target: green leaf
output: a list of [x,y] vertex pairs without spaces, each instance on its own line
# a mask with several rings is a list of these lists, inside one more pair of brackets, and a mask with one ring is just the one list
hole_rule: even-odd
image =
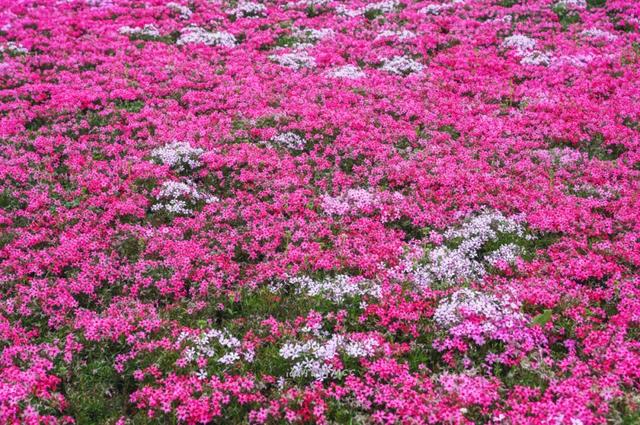
[[534,317],[532,321],[532,324],[536,324],[542,326],[543,326],[551,320],[552,314],[552,310],[548,309],[545,309],[542,313]]

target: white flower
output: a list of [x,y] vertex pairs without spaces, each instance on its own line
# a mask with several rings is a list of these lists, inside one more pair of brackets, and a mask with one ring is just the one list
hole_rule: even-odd
[[25,48],[21,45],[10,41],[3,45],[0,45],[0,53],[7,52],[15,54],[24,54],[28,53],[28,49]]
[[286,7],[289,8],[301,7],[305,8],[309,6],[324,6],[328,4],[332,0],[299,0],[301,1],[287,3]]
[[405,29],[397,31],[389,30],[385,30],[379,33],[376,39],[387,38],[395,38],[398,40],[405,40],[415,38],[416,34],[408,30]]
[[354,79],[358,79],[363,77],[366,75],[359,67],[352,65],[346,65],[339,67],[335,68],[328,73],[328,75],[335,78]]
[[509,321],[520,320],[524,320],[524,316],[517,309],[518,305],[510,302],[501,300],[490,294],[486,294],[466,287],[457,291],[447,299],[441,300],[434,314],[434,319],[437,324],[444,328],[450,328],[459,324],[465,320],[465,315],[471,314],[483,316],[487,321],[483,326],[486,331],[493,332],[496,328],[495,324],[503,324]]
[[342,5],[339,5],[336,7],[336,11],[338,14],[350,17],[354,17],[362,15],[364,13],[363,9],[350,9]]
[[305,148],[306,142],[303,138],[296,134],[291,132],[285,132],[287,133],[282,133],[271,138],[270,141],[273,144],[284,147],[288,149],[297,150],[301,150]]
[[522,251],[520,247],[512,243],[500,245],[485,255],[481,254],[488,242],[497,242],[502,234],[521,239],[528,240],[533,237],[526,233],[524,227],[514,218],[506,218],[499,212],[482,211],[482,213],[469,218],[460,225],[446,230],[443,235],[444,240],[450,244],[456,241],[455,247],[443,245],[434,248],[427,254],[428,263],[413,267],[412,280],[419,287],[429,287],[436,283],[443,284],[449,286],[462,282],[480,279],[486,274],[485,263],[493,265],[502,260],[511,263],[515,262]]
[[534,51],[524,55],[520,62],[520,63],[524,65],[545,66],[549,65],[551,62],[551,58],[546,54],[539,51]]
[[170,181],[164,182],[157,195],[157,203],[151,207],[152,211],[165,211],[169,213],[183,215],[190,215],[192,212],[192,208],[195,202],[200,200],[210,204],[219,200],[214,196],[201,194],[190,180],[185,181]]
[[555,6],[566,7],[564,8],[573,9],[582,9],[586,8],[587,5],[586,0],[558,0],[555,4]]
[[125,35],[137,35],[151,37],[160,37],[160,33],[158,29],[152,24],[145,24],[142,28],[138,27],[134,27],[124,26],[119,29],[119,33]]
[[393,11],[399,4],[399,0],[386,0],[378,2],[369,4],[364,7],[364,11],[379,11],[384,13],[388,13]]
[[199,380],[203,380],[207,378],[208,377],[208,373],[203,369],[199,369],[197,373],[196,372],[196,376]]
[[201,165],[199,158],[204,152],[201,148],[194,148],[187,142],[176,142],[154,149],[151,153],[152,158],[156,160],[162,164],[167,165],[179,172],[181,172],[195,169]]
[[304,343],[284,343],[279,352],[282,358],[289,360],[298,360],[292,367],[289,374],[292,378],[311,377],[318,381],[322,381],[330,377],[338,377],[342,375],[341,371],[335,369],[329,361],[340,355],[356,358],[371,357],[379,346],[378,341],[372,337],[352,335],[347,336],[341,335],[334,335],[327,340],[311,340]]
[[396,56],[390,59],[385,59],[384,64],[382,67],[382,70],[393,74],[400,75],[406,75],[419,72],[423,70],[424,66],[420,63],[410,58],[402,56]]
[[515,34],[504,39],[503,43],[502,43],[504,47],[512,48],[517,49],[518,53],[523,54],[535,48],[536,44],[535,40],[526,36],[519,34]]
[[611,41],[617,39],[617,36],[607,31],[601,30],[597,28],[584,29],[580,34],[584,37],[599,39],[603,39]]
[[292,32],[294,36],[305,40],[314,42],[330,37],[334,35],[334,31],[330,28],[312,29],[314,28],[295,28]]
[[449,9],[451,6],[447,4],[432,4],[425,7],[420,10],[420,13],[425,14],[439,15],[441,11]]
[[297,51],[278,55],[270,55],[269,59],[283,66],[297,70],[304,68],[311,68],[315,67],[315,58],[307,53],[306,51]]
[[236,43],[236,39],[232,34],[225,32],[210,32],[196,26],[191,25],[183,29],[179,38],[177,41],[177,45],[195,44],[204,44],[210,46],[234,47]]
[[240,355],[235,352],[231,352],[226,354],[220,358],[218,360],[219,363],[229,365],[234,363],[240,359]]
[[336,11],[338,14],[350,17],[354,17],[362,15],[367,12],[374,11],[378,11],[383,13],[387,13],[392,12],[396,9],[399,4],[399,0],[385,0],[379,2],[367,4],[366,6],[360,8],[354,9],[349,9],[343,5],[339,5],[336,7]]
[[255,17],[262,16],[266,11],[266,6],[262,4],[244,1],[240,1],[234,9],[230,11],[231,14],[240,17]]
[[[339,275],[334,277],[321,280],[314,280],[307,276],[295,277],[289,279],[286,284],[294,289],[297,294],[303,294],[314,297],[318,296],[339,304],[343,303],[349,298],[368,296],[376,298],[380,298],[381,294],[381,289],[380,285],[368,280],[358,278],[354,278],[344,275]],[[272,291],[276,292],[282,288],[283,284],[271,286]]]
[[500,246],[497,250],[492,252],[485,258],[488,263],[492,265],[496,265],[500,262],[505,262],[509,264],[514,264],[519,257],[522,251],[522,248],[512,243]]
[[184,6],[174,2],[170,2],[168,3],[167,3],[166,7],[175,12],[180,14],[181,19],[189,19],[192,15],[192,11],[186,6]]
[[[215,359],[218,363],[226,365],[232,365],[242,359],[248,362],[252,362],[255,356],[253,349],[244,349],[240,341],[232,335],[226,330],[209,329],[203,332],[199,335],[185,337],[178,342],[186,341],[188,345],[183,352],[183,359],[192,364],[200,358]],[[206,372],[202,369],[196,374],[200,380],[206,378]]]
[[586,66],[594,59],[593,55],[587,54],[589,55],[572,55],[562,56],[555,61],[553,66],[569,65],[578,68],[582,68]]

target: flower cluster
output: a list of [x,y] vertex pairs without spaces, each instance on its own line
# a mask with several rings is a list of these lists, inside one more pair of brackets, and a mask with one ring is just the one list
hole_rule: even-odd
[[336,303],[341,304],[348,298],[363,297],[381,298],[381,289],[380,285],[365,279],[355,279],[345,275],[339,275],[334,277],[321,280],[315,280],[307,276],[293,277],[283,282],[278,282],[271,286],[272,291],[276,292],[280,291],[285,287],[291,287],[297,294],[304,295],[313,297],[318,296]]
[[156,202],[151,208],[152,211],[163,211],[170,214],[183,215],[190,215],[193,211],[193,209],[198,201],[203,201],[206,203],[212,203],[218,200],[215,196],[203,194],[198,190],[193,182],[187,180],[183,181],[167,181],[162,184],[156,196]]
[[385,60],[383,65],[381,69],[387,72],[398,75],[406,75],[420,72],[425,68],[422,64],[410,58],[402,56],[394,56],[393,58]]
[[212,360],[222,365],[230,366],[240,361],[249,362],[254,361],[255,353],[251,347],[243,347],[243,343],[225,330],[209,329],[198,336],[191,336],[185,333],[181,333],[177,340],[179,344],[184,342],[187,346],[182,353],[182,357],[178,360],[178,364],[182,367],[189,365],[196,365],[199,367],[196,374],[199,379],[207,379],[208,373],[200,359]]
[[437,325],[446,331],[447,335],[442,341],[437,341],[434,345],[440,350],[459,348],[461,340],[468,340],[480,346],[492,341],[501,341],[505,347],[504,351],[487,355],[488,363],[498,362],[509,363],[519,360],[521,356],[543,345],[546,341],[539,336],[535,329],[528,329],[528,319],[521,313],[519,304],[507,298],[499,298],[493,295],[466,288],[454,292],[449,298],[441,300],[434,314],[434,320]]
[[142,27],[134,27],[124,26],[119,29],[119,33],[124,35],[135,36],[157,37],[161,36],[159,29],[154,26],[156,25],[151,24],[147,24]]
[[317,381],[323,381],[329,378],[337,379],[345,374],[339,357],[344,356],[354,358],[364,358],[373,356],[379,346],[379,341],[375,338],[365,335],[353,334],[351,335],[334,335],[325,340],[312,339],[303,343],[288,343],[282,346],[279,353],[283,359],[295,361],[289,373],[290,378],[301,378],[310,377]]
[[192,15],[193,13],[189,7],[174,2],[170,2],[166,4],[166,7],[175,12],[179,14],[182,19],[189,19]]
[[303,68],[312,68],[316,66],[315,58],[307,52],[303,50],[298,51],[294,51],[289,53],[285,53],[276,55],[271,55],[270,58],[273,61],[283,66],[296,70]]
[[523,252],[523,247],[513,242],[523,243],[532,240],[533,236],[526,232],[524,226],[513,218],[507,218],[499,212],[489,211],[484,211],[465,220],[461,225],[447,229],[439,238],[445,244],[437,246],[429,251],[425,262],[419,264],[414,268],[413,279],[419,287],[431,286],[437,284],[448,286],[480,279],[487,273],[486,265],[499,266],[514,264]]
[[213,46],[234,47],[236,43],[236,39],[232,34],[225,32],[209,32],[197,26],[192,25],[181,30],[181,34],[177,41],[177,45],[198,44]]
[[345,65],[343,66],[334,68],[328,73],[331,77],[343,79],[353,79],[353,80],[362,78],[366,75],[360,68],[354,65]]
[[296,150],[301,150],[305,148],[306,142],[302,137],[295,133],[291,132],[285,132],[287,133],[282,133],[275,136],[270,139],[270,143],[275,146],[279,146],[283,147],[287,149]]
[[201,148],[193,148],[189,143],[176,141],[167,145],[154,149],[151,153],[152,158],[162,164],[168,166],[178,172],[185,172],[193,170],[201,166],[200,157],[204,152]]
[[264,4],[246,1],[242,0],[229,12],[236,17],[258,17],[262,15],[266,12],[266,8]]

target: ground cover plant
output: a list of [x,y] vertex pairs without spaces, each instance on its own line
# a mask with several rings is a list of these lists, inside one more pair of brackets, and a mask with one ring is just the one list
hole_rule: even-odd
[[0,0],[0,423],[14,424],[640,424],[640,2],[633,0],[285,0],[134,0]]

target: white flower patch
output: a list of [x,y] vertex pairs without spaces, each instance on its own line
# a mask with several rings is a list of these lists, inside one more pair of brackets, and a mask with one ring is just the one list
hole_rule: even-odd
[[335,10],[340,15],[346,16],[351,18],[362,15],[364,13],[363,9],[359,8],[360,9],[350,9],[342,5],[338,5]]
[[326,214],[341,216],[351,214],[355,215],[362,214],[369,214],[377,212],[381,213],[383,222],[399,218],[399,211],[397,207],[404,200],[404,196],[398,192],[383,192],[377,193],[361,188],[349,189],[343,193],[336,196],[326,194],[321,197],[322,207]]
[[11,41],[4,44],[5,45],[0,45],[0,53],[9,52],[7,53],[16,54],[24,54],[28,53],[28,49],[27,49],[21,45]]
[[288,8],[305,8],[311,6],[324,6],[328,5],[331,1],[332,0],[299,0],[301,1],[287,3],[286,6]]
[[174,214],[185,215],[190,215],[196,202],[203,201],[208,204],[219,201],[215,196],[201,194],[192,182],[188,180],[186,182],[176,181],[172,181],[164,182],[156,197],[157,203],[151,207],[152,211],[163,211]]
[[283,148],[294,150],[301,150],[305,148],[306,142],[302,137],[292,132],[286,132],[275,136],[270,139],[270,143],[276,146],[285,147]]
[[520,62],[523,65],[544,66],[548,66],[551,62],[551,57],[546,54],[539,51],[535,51],[526,53]]
[[329,71],[328,74],[330,77],[344,79],[360,79],[366,75],[359,67],[352,65],[347,65],[335,68]]
[[322,208],[328,214],[341,216],[347,214],[353,210],[364,210],[373,208],[377,203],[376,196],[371,192],[365,189],[357,188],[359,189],[349,189],[342,195],[335,197],[328,195],[324,195],[322,198]]
[[618,39],[616,35],[606,31],[596,28],[584,29],[580,34],[582,37],[595,39],[599,39],[611,41]]
[[113,4],[112,0],[86,0],[87,5],[91,7],[105,7],[112,6]]
[[381,2],[372,3],[360,8],[354,9],[350,9],[342,5],[338,5],[336,8],[336,12],[341,15],[349,17],[354,17],[363,15],[367,12],[378,11],[382,13],[388,13],[392,12],[397,8],[399,4],[399,0],[386,0]]
[[443,11],[444,11],[450,8],[451,7],[447,4],[432,4],[420,9],[420,11],[419,12],[423,14],[438,15]]
[[579,194],[579,196],[584,197],[596,199],[604,199],[609,200],[615,198],[619,196],[619,191],[613,186],[607,184],[601,185],[595,185],[587,183],[583,183],[575,186],[570,189],[567,193],[575,194]]
[[399,0],[385,0],[378,2],[369,4],[364,7],[364,12],[373,11],[379,11],[383,13],[388,13],[393,12],[397,8],[399,4]]
[[449,229],[443,233],[444,241],[458,241],[456,247],[439,246],[428,252],[427,263],[416,266],[413,271],[413,281],[419,287],[429,287],[437,283],[449,286],[482,278],[486,273],[485,263],[492,265],[498,264],[501,259],[512,265],[521,253],[521,248],[512,243],[499,246],[482,259],[480,253],[487,243],[498,239],[501,234],[508,234],[524,240],[533,239],[525,231],[524,227],[514,219],[507,218],[498,212],[483,212],[482,214],[472,217],[464,222],[461,226]]
[[270,55],[269,59],[283,66],[296,70],[303,68],[311,68],[315,67],[315,58],[307,53],[306,51],[296,51],[292,52],[278,55]]
[[538,332],[529,326],[531,322],[521,310],[521,304],[509,296],[499,296],[467,288],[456,291],[450,296],[441,300],[433,316],[435,324],[447,333],[447,337],[441,340],[434,341],[433,346],[440,351],[452,349],[456,349],[461,338],[467,339],[480,346],[491,340],[500,341],[506,346],[503,352],[489,352],[484,359],[489,363],[512,361],[522,355],[546,343],[546,339]]
[[510,243],[511,244],[502,245],[496,250],[490,253],[485,259],[487,262],[493,266],[495,266],[501,263],[513,264],[519,259],[522,254],[522,248],[517,245]]
[[318,296],[331,301],[337,304],[343,304],[347,299],[356,297],[369,296],[378,299],[381,297],[381,288],[379,284],[368,280],[350,277],[345,275],[340,275],[322,280],[314,280],[307,276],[293,277],[284,282],[274,284],[269,288],[274,292],[278,292],[285,286],[289,286],[295,290],[297,294],[302,294],[314,297]]
[[190,8],[181,4],[173,2],[168,2],[170,3],[167,3],[166,7],[175,12],[179,14],[182,19],[188,19],[192,16],[192,12]]
[[417,73],[421,72],[424,68],[422,64],[410,58],[403,56],[396,56],[392,58],[384,60],[384,64],[381,69],[386,72],[391,73],[397,75],[401,75],[405,76],[410,74]]
[[514,327],[525,321],[525,317],[519,310],[520,306],[516,303],[509,301],[499,299],[493,295],[484,293],[468,288],[464,288],[457,291],[447,299],[441,300],[434,314],[435,323],[446,329],[462,324],[468,316],[480,316],[486,319],[481,326],[483,331],[487,333],[495,332],[499,326],[504,327]]
[[[188,364],[197,364],[199,359],[212,359],[217,363],[229,366],[239,361],[253,362],[255,355],[255,351],[248,347],[243,347],[242,342],[225,330],[210,329],[197,336],[181,333],[177,341],[179,344],[185,342],[187,346],[182,353],[182,360]],[[197,373],[198,379],[206,379],[207,373],[204,369],[200,369]]]
[[319,29],[309,28],[293,28],[292,34],[296,37],[306,41],[312,42],[316,42],[326,38],[330,38],[334,35],[334,31],[330,28],[323,28]]
[[586,0],[558,0],[555,4],[556,7],[563,7],[569,9],[583,9],[587,7],[587,5]]
[[524,226],[517,221],[516,218],[508,218],[499,212],[486,211],[478,215],[472,217],[463,223],[460,227],[447,230],[444,234],[446,239],[460,238],[464,239],[458,248],[468,253],[477,251],[484,243],[496,239],[500,233],[507,234],[512,234],[529,240],[534,237],[526,234]]
[[593,55],[587,54],[589,55],[572,55],[562,56],[557,59],[553,64],[555,66],[560,66],[567,65],[572,66],[577,68],[581,68],[585,67],[594,59]]
[[225,32],[210,32],[194,25],[191,25],[181,30],[181,34],[177,41],[177,45],[198,44],[204,44],[210,46],[234,47],[236,43],[236,39],[232,34]]
[[161,36],[159,29],[152,24],[147,24],[142,27],[134,27],[124,26],[119,29],[119,34],[131,36],[132,35],[136,36],[157,37]]
[[331,361],[342,355],[355,358],[363,358],[373,356],[379,346],[378,340],[369,336],[343,335],[333,335],[329,340],[310,340],[304,343],[287,343],[282,346],[279,352],[282,358],[297,361],[290,370],[289,377],[296,378],[310,377],[318,381],[323,381],[329,378],[339,378],[344,372],[337,369]]
[[416,37],[416,34],[413,32],[405,29],[397,31],[389,30],[385,30],[381,32],[377,35],[376,39],[393,38],[402,41],[414,38]]
[[244,1],[240,1],[235,8],[230,11],[230,14],[239,17],[259,17],[264,15],[266,11],[266,6],[262,4],[258,3]]
[[523,65],[542,66],[547,66],[551,63],[552,59],[550,56],[545,53],[535,49],[536,45],[536,40],[520,34],[515,34],[505,39],[502,44],[505,47],[515,49],[517,55],[521,57],[520,63]]
[[162,164],[170,166],[173,169],[178,172],[184,172],[198,168],[201,164],[199,157],[205,152],[199,148],[194,148],[189,144],[185,142],[173,142],[173,143],[154,149],[151,153],[152,158]]
[[423,14],[438,15],[442,12],[454,8],[457,4],[461,4],[465,2],[465,0],[453,0],[448,3],[436,4],[432,4],[422,8],[419,12]]
[[504,39],[502,44],[504,47],[516,49],[517,53],[523,54],[535,49],[536,45],[536,41],[529,37],[519,34],[514,34]]
[[429,263],[425,265],[421,265],[417,266],[414,272],[414,282],[420,287],[429,287],[438,282],[448,285],[453,285],[461,281],[468,281],[481,278],[486,272],[483,265],[460,250],[443,247],[438,247],[428,253]]

